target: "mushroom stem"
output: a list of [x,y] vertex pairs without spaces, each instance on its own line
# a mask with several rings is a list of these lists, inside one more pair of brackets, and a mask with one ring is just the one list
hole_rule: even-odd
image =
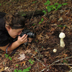
[[63,38],[61,38],[60,41],[60,47],[65,47],[65,44]]

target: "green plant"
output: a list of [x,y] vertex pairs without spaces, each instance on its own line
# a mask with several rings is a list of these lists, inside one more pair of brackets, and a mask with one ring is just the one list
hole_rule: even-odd
[[65,25],[58,25],[58,27],[68,27]]
[[20,15],[22,16],[26,16],[25,12],[24,14]]
[[15,69],[14,72],[17,72],[19,70]]
[[0,5],[1,7],[1,3]]
[[43,21],[43,17],[39,23],[40,25]]
[[45,14],[47,13],[45,10],[41,11]]
[[38,1],[34,1],[31,3],[36,3]]
[[[50,11],[56,9],[54,10],[58,10],[62,5],[67,5],[67,3],[60,4],[58,3],[53,4],[55,5],[50,5],[50,1],[48,0],[47,1],[47,2],[43,4],[48,6],[46,8],[49,13]],[[46,14],[46,11],[45,10],[41,11],[45,13],[43,14]]]
[[67,60],[63,60],[63,63],[68,63],[68,61]]
[[21,69],[19,70],[15,69],[14,72],[28,72],[30,71],[31,67],[27,67],[29,68],[23,69],[23,71]]
[[15,65],[18,66],[18,64]]
[[32,26],[34,26],[36,24],[34,23]]
[[34,62],[31,58],[29,61],[32,65]]
[[23,72],[29,72],[31,68],[32,67],[27,67],[29,68],[23,69]]
[[45,48],[43,46],[40,48]]
[[17,71],[19,72],[24,72],[21,70],[21,69]]
[[9,54],[4,54],[6,55],[4,56],[10,60],[12,60],[11,56],[7,55]]

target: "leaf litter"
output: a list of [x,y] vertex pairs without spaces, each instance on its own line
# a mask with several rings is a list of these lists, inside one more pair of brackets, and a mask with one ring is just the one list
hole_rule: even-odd
[[[72,48],[71,50],[72,42],[72,24],[71,26],[72,21],[71,6],[69,2],[69,6],[64,7],[60,10],[56,11],[53,11],[48,14],[48,18],[47,16],[43,16],[33,17],[32,20],[32,24],[30,23],[29,25],[29,18],[27,21],[26,25],[28,28],[29,29],[35,32],[37,35],[32,44],[29,43],[27,47],[21,46],[23,47],[19,47],[21,48],[17,50],[19,52],[14,54],[16,55],[12,56],[12,60],[11,61],[8,59],[4,57],[4,53],[1,53],[0,60],[0,71],[4,71],[3,70],[6,69],[5,71],[8,72],[12,72],[16,69],[20,70],[20,69],[22,70],[28,68],[30,65],[31,67],[30,72],[37,72],[35,71],[39,72],[43,70],[45,71],[43,72],[62,72],[60,71],[64,72],[69,71],[71,67],[70,65],[54,65],[50,66],[49,68],[44,70],[44,68],[45,68],[53,63],[53,62],[62,58],[64,58],[68,57],[72,55]],[[24,6],[20,6],[23,5],[24,5],[23,2],[19,0],[20,3],[18,3],[18,6],[14,0],[10,6],[7,6],[10,4],[7,4],[4,6],[3,7],[1,5],[0,7],[2,7],[3,8],[1,10],[7,13],[11,11],[13,14],[16,11],[22,10],[23,12],[23,8]],[[60,48],[59,43],[59,38],[58,36],[61,31],[65,32],[66,36],[66,38],[64,40],[66,44],[66,47],[64,49]],[[31,4],[30,0],[25,2],[24,2],[25,4],[25,11],[33,10],[33,8],[32,7],[36,5],[34,4],[32,4],[29,9],[28,7],[26,6]],[[57,63],[63,63],[67,64],[67,62],[71,64],[72,63],[72,59],[70,57],[70,59],[60,61]],[[34,60],[34,63],[32,64],[29,63],[30,58],[32,60]],[[53,53],[53,49],[56,48],[57,50],[57,52],[55,53]],[[40,5],[38,9],[40,9],[42,8],[42,6],[40,7]],[[41,20],[42,18],[42,21],[39,25],[39,23]],[[35,24],[32,27],[32,25],[34,22]],[[14,4],[15,7],[14,8],[12,4]],[[42,1],[45,3],[45,0]],[[63,26],[66,25],[66,27]],[[17,64],[18,66],[15,65]],[[2,1],[1,2],[2,4]]]

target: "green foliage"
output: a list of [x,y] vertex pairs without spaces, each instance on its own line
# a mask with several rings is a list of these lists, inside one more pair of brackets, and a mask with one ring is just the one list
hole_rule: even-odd
[[41,11],[45,14],[46,14],[46,11],[45,10]]
[[55,10],[58,10],[62,5],[63,4],[59,4]]
[[29,68],[23,69],[23,71],[21,69],[19,70],[15,69],[14,72],[28,72],[30,71],[31,67],[27,67]]
[[15,65],[18,66],[18,64]]
[[31,3],[36,3],[38,1],[34,1]]
[[53,5],[58,5],[60,3],[56,3]]
[[14,72],[17,72],[17,69],[15,69]]
[[11,60],[13,59],[9,56],[8,58]]
[[67,3],[63,3],[62,5],[67,5]]
[[43,4],[45,5],[49,5],[51,3],[49,2],[51,1],[47,0],[47,2]]
[[29,72],[31,68],[32,67],[27,67],[29,68],[23,69],[23,72]]
[[43,22],[43,18],[42,17],[41,22]]
[[[57,10],[63,6],[61,5],[67,5],[67,3],[60,4],[58,3],[53,4],[55,5],[50,5],[50,1],[48,0],[47,1],[47,2],[43,4],[48,6],[46,7],[48,11],[49,12],[53,10]],[[44,14],[46,14],[46,12],[47,11],[43,10]]]
[[43,46],[40,48],[45,48]]
[[49,12],[51,11],[51,7],[49,6],[47,6],[48,13]]
[[20,15],[22,16],[26,16],[25,12],[24,14]]
[[36,48],[35,52],[38,52]]
[[40,20],[39,24],[43,23],[41,22]]
[[32,26],[34,26],[36,24],[34,23]]
[[58,25],[58,27],[68,27],[65,25]]
[[17,71],[19,72],[24,72],[21,70],[21,69]]
[[43,21],[43,17],[39,23],[40,25]]
[[9,55],[7,54],[5,54],[5,56],[7,59]]
[[0,5],[1,7],[1,3]]
[[68,63],[68,61],[67,60],[63,60],[63,63]]
[[34,62],[31,58],[29,61],[32,65]]
[[4,54],[6,55],[4,56],[10,60],[12,60],[12,59],[8,54]]

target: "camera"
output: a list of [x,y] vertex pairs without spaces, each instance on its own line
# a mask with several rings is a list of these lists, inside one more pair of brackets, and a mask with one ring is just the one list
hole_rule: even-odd
[[[24,29],[20,35],[21,37],[25,34],[29,36],[26,37],[35,38],[36,34],[27,29]],[[28,44],[28,42],[24,43],[25,45],[26,47]]]
[[27,29],[24,29],[20,35],[21,37],[25,34],[29,36],[27,37],[34,38],[35,37],[35,33],[34,33]]
[[[21,37],[25,34],[28,35],[27,38],[31,37],[29,38],[35,38],[36,34],[32,32],[28,29],[24,29],[20,35]],[[12,41],[16,41],[18,37],[17,35],[17,37]],[[26,47],[28,44],[28,42],[24,43],[25,45]]]

